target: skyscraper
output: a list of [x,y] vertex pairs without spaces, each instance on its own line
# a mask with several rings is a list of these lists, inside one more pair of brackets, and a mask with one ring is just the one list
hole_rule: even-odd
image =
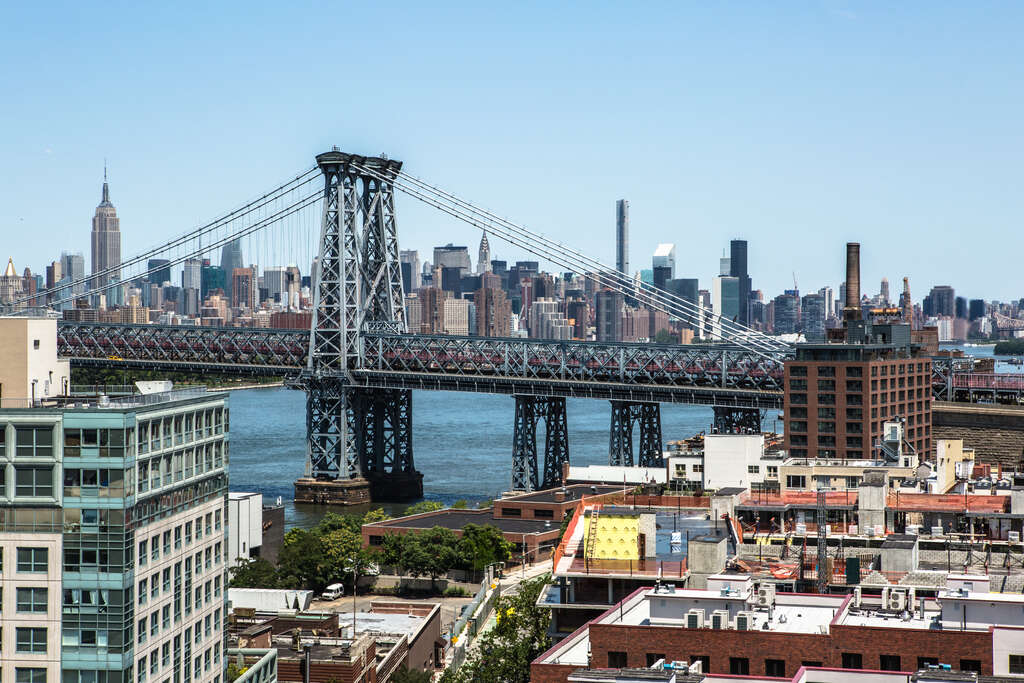
[[879,295],[880,301],[883,305],[887,305],[891,302],[890,295],[890,291],[889,282],[887,278],[883,277],[881,281]]
[[478,258],[477,273],[482,274],[491,271],[491,253],[489,243],[487,237],[486,232],[483,232],[478,251]]
[[750,325],[750,297],[752,286],[748,270],[748,244],[746,240],[731,240],[730,245],[730,266],[729,275],[738,279],[738,300],[739,304],[737,322],[746,325]]
[[450,243],[446,245],[435,247],[433,251],[434,267],[451,267],[460,269],[460,276],[463,274],[468,274],[472,271],[470,258],[467,246],[457,246]]
[[622,293],[606,289],[596,293],[596,333],[597,341],[608,342],[617,342],[622,340],[622,320],[625,303]]
[[723,336],[723,320],[726,324],[724,331],[732,329],[728,322],[738,322],[740,312],[743,308],[740,298],[740,289],[739,278],[730,276],[719,276],[713,278],[712,291],[712,306],[713,314],[712,337],[720,340]]
[[[118,268],[121,262],[121,238],[119,228],[119,222],[114,205],[110,201],[106,170],[105,168],[101,202],[97,207],[92,222],[91,244],[92,272],[93,277],[91,283],[92,288],[105,287],[108,283],[120,281],[120,272]],[[114,269],[109,272],[103,272],[108,269]]]
[[163,283],[171,281],[171,271],[170,260],[166,259],[149,259],[147,263],[147,270],[149,273],[149,282],[153,284],[163,285]]
[[621,199],[616,201],[616,267],[618,271],[630,275],[628,234],[629,230],[629,200]]
[[400,267],[402,275],[403,287],[404,294],[408,294],[417,290],[421,287],[421,275],[418,251],[414,250],[402,250],[400,253]]
[[244,264],[240,238],[223,245],[220,266],[226,275],[226,283],[227,287],[225,293],[229,299],[231,298],[233,282],[233,274],[235,269],[240,268],[244,268]]

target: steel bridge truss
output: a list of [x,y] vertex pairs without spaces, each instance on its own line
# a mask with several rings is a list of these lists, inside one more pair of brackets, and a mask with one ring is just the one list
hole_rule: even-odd
[[647,344],[612,344],[588,342],[527,340],[501,338],[380,334],[369,333],[364,338],[364,372],[436,374],[464,377],[482,377],[495,376],[540,382],[607,383],[672,387],[700,387],[782,393],[783,355],[769,359],[761,355],[722,345],[659,346]]
[[309,334],[307,330],[283,330],[248,328],[225,328],[158,325],[103,324],[58,321],[58,351],[61,356],[71,357],[77,365],[91,365],[115,368],[123,364],[139,367],[160,367],[186,371],[214,367],[221,371],[268,375],[279,375],[295,371],[306,363]]
[[713,429],[715,433],[724,434],[757,434],[761,433],[762,420],[764,416],[761,410],[748,408],[723,406],[714,406],[714,412]]
[[[518,491],[531,491],[558,486],[562,480],[562,466],[569,462],[568,432],[565,398],[527,395],[515,395],[515,417],[513,437],[512,489]],[[543,472],[538,472],[537,428],[542,421],[545,426]]]
[[664,465],[662,446],[662,434],[659,403],[619,401],[611,401],[611,419],[609,449],[609,465],[634,467],[633,438],[635,425],[639,425],[639,457],[636,465],[640,467],[660,467]]

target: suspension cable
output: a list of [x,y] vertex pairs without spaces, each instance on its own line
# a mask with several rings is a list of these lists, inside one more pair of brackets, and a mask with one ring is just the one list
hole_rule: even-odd
[[[633,284],[632,280],[623,274],[560,244],[533,233],[493,214],[480,210],[463,200],[445,202],[444,191],[438,192],[422,180],[419,185],[427,185],[428,190],[402,182],[410,178],[404,173],[394,180],[359,164],[354,164],[362,172],[373,175],[393,184],[404,192],[476,227],[490,231],[514,245],[568,268],[584,271],[591,267],[598,271],[595,276],[600,282],[618,281],[619,285],[616,290],[637,298],[657,309],[665,310],[685,318],[691,318],[695,315],[707,316],[707,311],[660,289],[649,286],[636,290],[628,289],[624,284]],[[766,348],[756,343],[761,334],[718,316],[720,327],[739,338],[732,341],[749,351],[762,355],[777,353],[788,348],[776,343],[777,348]],[[507,225],[517,231],[515,235],[502,228]]]
[[[321,177],[319,169],[315,167],[299,174],[273,190],[262,195],[258,198],[194,230],[184,233],[161,245],[152,248],[116,266],[109,267],[68,283],[51,287],[13,301],[8,305],[15,307],[52,294],[69,290],[73,291],[74,287],[97,280],[110,275],[117,274],[130,267],[194,240],[214,232],[230,223],[241,219],[263,208],[285,195],[296,191]],[[120,281],[99,287],[95,287],[69,297],[75,299],[101,292],[124,283]],[[167,267],[164,264],[131,277],[134,279],[150,275]],[[188,258],[214,250],[216,245],[207,244],[195,252],[189,254]],[[47,302],[51,305],[57,302]],[[174,262],[180,263],[183,259]]]

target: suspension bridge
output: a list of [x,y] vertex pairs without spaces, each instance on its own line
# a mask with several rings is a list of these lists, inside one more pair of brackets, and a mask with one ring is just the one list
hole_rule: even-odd
[[[783,362],[793,349],[778,340],[724,318],[715,318],[696,303],[628,276],[572,248],[479,207],[406,172],[399,161],[332,151],[316,156],[316,166],[209,223],[141,253],[113,268],[57,289],[33,294],[61,305],[204,255],[245,237],[275,234],[280,242],[308,239],[310,216],[319,215],[316,268],[312,280],[312,324],[305,330],[59,322],[58,351],[77,366],[215,371],[221,373],[289,376],[289,385],[306,390],[307,477],[296,483],[296,500],[349,503],[373,499],[420,497],[423,477],[415,470],[412,447],[412,389],[502,393],[515,398],[511,488],[527,491],[556,485],[569,454],[565,398],[578,396],[611,401],[609,464],[652,466],[662,464],[660,402],[711,405],[719,430],[759,429],[762,411],[782,407]],[[718,338],[715,343],[676,346],[410,334],[402,286],[395,207],[396,190],[536,256],[683,321],[709,320]],[[156,269],[150,261],[162,257]]]

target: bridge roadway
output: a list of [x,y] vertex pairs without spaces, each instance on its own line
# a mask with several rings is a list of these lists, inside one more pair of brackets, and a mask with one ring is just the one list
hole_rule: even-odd
[[[783,357],[768,358],[728,345],[666,346],[521,339],[368,333],[363,335],[364,367],[351,370],[356,384],[374,388],[427,389],[682,403],[766,409],[782,408]],[[263,375],[293,375],[305,369],[310,332],[304,330],[108,324],[60,321],[58,328],[58,352],[79,367],[133,368]]]

